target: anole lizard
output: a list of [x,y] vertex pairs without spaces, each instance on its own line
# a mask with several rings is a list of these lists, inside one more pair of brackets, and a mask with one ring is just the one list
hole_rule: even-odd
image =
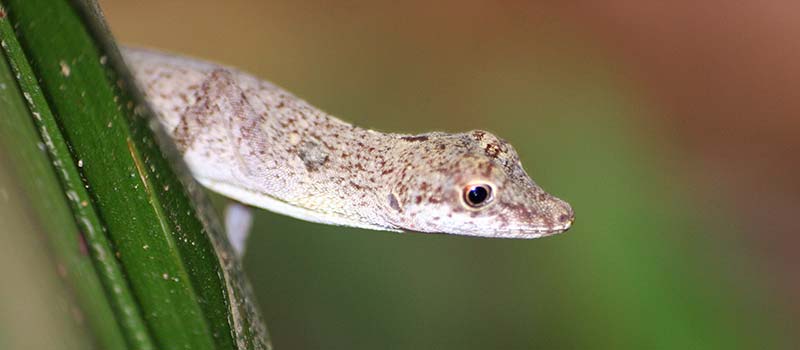
[[360,128],[342,121],[319,110],[275,85],[235,69],[203,61],[146,50],[123,48],[121,52],[161,123],[175,142],[196,179],[207,188],[243,203],[312,222],[391,231],[413,231],[502,238],[534,238],[563,232],[571,226],[575,216],[569,204],[545,192],[529,178],[512,146],[489,132],[477,130],[455,134],[437,132],[415,135],[384,133]]

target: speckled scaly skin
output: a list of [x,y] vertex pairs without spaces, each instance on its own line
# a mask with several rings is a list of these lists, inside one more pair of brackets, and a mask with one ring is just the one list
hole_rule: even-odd
[[[197,180],[210,189],[247,204],[309,221],[391,231],[405,230],[489,237],[533,238],[565,231],[573,223],[574,215],[569,204],[547,193],[535,184],[524,171],[512,146],[488,132],[478,130],[457,134],[435,132],[417,135],[392,134],[363,129],[344,122],[323,112],[276,86],[235,69],[193,59],[138,49],[123,49],[123,55],[163,125],[173,138]],[[470,205],[465,193],[476,185],[489,189],[490,195],[480,208]]]

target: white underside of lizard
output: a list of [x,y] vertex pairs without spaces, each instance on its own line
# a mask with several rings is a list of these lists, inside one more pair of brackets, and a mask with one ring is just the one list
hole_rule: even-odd
[[210,180],[197,177],[196,180],[204,186],[214,191],[245,204],[265,209],[306,221],[324,224],[362,228],[366,229],[402,232],[401,230],[369,224],[347,219],[339,216],[318,211],[312,211],[308,209],[287,203],[281,200],[262,193],[238,186],[219,181]]

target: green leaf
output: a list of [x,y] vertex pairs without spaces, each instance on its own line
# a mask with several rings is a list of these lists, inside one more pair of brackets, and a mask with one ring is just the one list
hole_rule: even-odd
[[[28,149],[35,155],[13,154],[12,165],[19,168],[19,179],[57,178],[60,189],[50,180],[47,191],[36,191],[33,185],[23,191],[37,208],[36,214],[54,247],[55,255],[74,256],[81,245],[86,248],[81,273],[68,277],[100,348],[121,348],[121,342],[134,349],[168,348],[221,349],[269,347],[266,330],[251,300],[249,288],[201,192],[187,175],[168,140],[151,131],[151,113],[133,84],[95,5],[61,0],[2,0],[3,14],[0,25],[5,56],[14,74],[6,74],[3,111],[13,111],[15,118],[3,118],[3,135],[18,135],[3,139],[4,150]],[[64,207],[71,208],[71,221],[64,222]],[[47,156],[36,148],[37,143],[45,145]],[[80,234],[64,234],[65,226]],[[48,155],[52,165],[44,167]],[[180,178],[172,169],[176,165]],[[57,210],[46,206],[62,206]]]

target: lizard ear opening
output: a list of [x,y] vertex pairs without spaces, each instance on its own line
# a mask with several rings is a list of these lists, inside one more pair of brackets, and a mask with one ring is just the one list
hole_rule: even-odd
[[492,185],[485,183],[477,183],[473,184],[470,184],[464,187],[462,193],[462,200],[469,208],[478,209],[486,206],[492,202],[494,198],[494,191]]

